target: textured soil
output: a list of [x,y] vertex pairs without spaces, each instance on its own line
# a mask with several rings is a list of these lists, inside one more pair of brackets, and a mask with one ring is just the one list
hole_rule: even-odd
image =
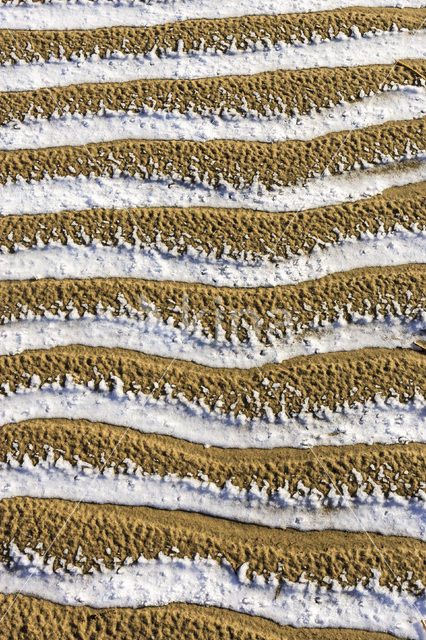
[[[0,538],[3,550],[2,557],[5,563],[10,564],[9,546],[12,542],[24,553],[31,557],[30,549],[45,553],[45,561],[53,557],[53,569],[66,569],[67,563],[72,563],[84,572],[100,570],[102,562],[111,569],[136,561],[142,554],[146,559],[157,558],[160,552],[177,557],[211,557],[221,562],[226,559],[236,572],[242,564],[248,563],[247,574],[249,578],[255,573],[266,576],[274,574],[281,580],[297,581],[304,573],[309,580],[324,586],[330,578],[348,586],[366,583],[376,569],[380,572],[380,584],[390,588],[401,588],[401,580],[414,594],[421,595],[422,591],[417,581],[426,582],[425,544],[415,539],[373,534],[321,531],[297,532],[290,529],[283,530],[244,524],[198,514],[175,511],[171,520],[170,512],[146,507],[130,507],[82,503],[75,510],[75,503],[67,501],[24,498],[10,498],[0,502]],[[60,531],[61,535],[52,540],[52,531]]]
[[252,49],[254,43],[261,42],[267,48],[279,42],[291,43],[295,41],[309,42],[314,36],[329,39],[340,34],[352,35],[354,26],[363,34],[368,32],[389,31],[393,28],[413,30],[419,29],[426,16],[426,9],[368,8],[354,8],[319,12],[288,14],[276,16],[261,15],[211,20],[199,19],[146,27],[115,27],[90,30],[47,31],[25,30],[0,30],[0,64],[15,63],[17,59],[27,62],[36,62],[53,58],[70,59],[73,54],[83,58],[96,54],[101,58],[110,56],[112,51],[127,54],[146,54],[153,51],[158,57],[168,52],[209,50],[220,52]]
[[17,181],[18,176],[27,181],[51,177],[82,176],[135,176],[145,179],[165,178],[193,183],[203,182],[215,187],[224,182],[238,188],[251,185],[257,180],[267,188],[282,185],[290,185],[322,174],[326,170],[333,175],[357,167],[405,158],[408,146],[413,150],[426,148],[426,117],[416,120],[391,122],[362,129],[328,134],[309,141],[289,141],[276,143],[246,142],[231,140],[215,140],[206,142],[146,140],[120,140],[106,143],[93,143],[81,146],[68,146],[25,150],[0,151],[0,184]]
[[60,457],[75,467],[78,459],[102,471],[106,466],[118,473],[130,473],[132,464],[144,473],[161,475],[175,474],[182,478],[202,476],[222,488],[228,480],[241,489],[248,489],[253,485],[267,488],[268,493],[286,486],[291,495],[305,495],[300,483],[309,490],[316,489],[326,496],[332,487],[343,492],[343,487],[354,497],[362,485],[365,492],[373,491],[373,483],[381,488],[386,497],[391,491],[405,497],[417,496],[424,485],[424,461],[426,445],[415,443],[391,445],[361,445],[314,447],[310,450],[289,448],[263,449],[225,449],[200,445],[171,437],[154,434],[144,434],[131,429],[81,420],[50,419],[46,420],[32,420],[0,427],[0,461],[7,464],[10,454],[22,464],[24,456],[35,464],[52,456],[56,462]]
[[250,259],[263,257],[271,260],[288,258],[293,254],[308,254],[316,247],[337,242],[343,237],[360,238],[361,234],[367,232],[374,234],[393,231],[395,227],[409,229],[414,226],[420,230],[426,228],[426,182],[385,190],[382,194],[363,200],[298,212],[272,213],[248,210],[198,207],[180,208],[96,209],[45,214],[0,217],[0,246],[3,251],[13,251],[18,247],[32,247],[54,242],[66,244],[70,241],[79,245],[86,245],[95,241],[107,246],[114,246],[123,241],[132,247],[138,242],[147,247],[160,243],[179,255],[186,253],[189,247],[220,257]]
[[31,377],[36,374],[40,379],[40,384],[57,382],[64,385],[68,375],[76,383],[87,385],[90,381],[97,390],[100,382],[111,390],[115,388],[115,376],[123,382],[123,391],[141,392],[159,398],[183,396],[188,401],[221,410],[225,414],[242,414],[251,419],[265,416],[266,406],[277,416],[283,410],[288,415],[295,415],[303,411],[316,412],[322,405],[333,410],[345,403],[349,405],[374,399],[377,393],[385,398],[398,398],[400,402],[406,402],[414,398],[416,390],[426,396],[426,379],[423,353],[408,350],[372,349],[298,357],[276,365],[268,365],[248,370],[212,368],[188,362],[172,360],[125,350],[71,346],[42,350],[26,351],[18,355],[0,357],[0,393],[14,392],[19,385],[29,388],[32,384]]
[[403,61],[415,69],[418,73],[402,65],[373,65],[349,68],[328,68],[293,70],[280,70],[247,76],[232,76],[203,78],[192,80],[171,80],[167,79],[141,80],[122,83],[97,83],[48,88],[28,91],[0,93],[0,123],[4,124],[29,117],[46,118],[68,114],[88,115],[110,111],[138,112],[150,109],[181,113],[189,112],[201,115],[220,114],[231,111],[245,117],[252,112],[265,116],[283,114],[290,116],[296,113],[303,114],[315,109],[328,108],[341,102],[352,102],[361,100],[363,96],[381,92],[391,86],[419,86],[421,82],[420,74],[426,75],[426,61],[420,59],[408,60]]
[[[0,615],[2,622],[0,629],[0,639],[5,640],[43,640],[54,638],[65,640],[124,640],[135,639],[146,640],[150,638],[157,640],[257,640],[391,640],[394,636],[378,633],[346,629],[326,629],[282,627],[266,619],[208,606],[203,607],[187,604],[173,604],[161,607],[147,607],[140,609],[123,608],[97,609],[85,606],[74,607],[57,605],[50,602],[26,596],[0,596]],[[3,615],[13,603],[13,614]]]
[[426,265],[413,264],[393,267],[366,268],[328,275],[320,279],[287,286],[247,288],[229,288],[190,283],[146,281],[132,278],[84,279],[48,279],[0,282],[0,325],[30,313],[40,317],[47,313],[67,317],[76,311],[81,318],[87,312],[93,315],[107,311],[117,316],[126,317],[136,313],[141,320],[153,313],[165,323],[190,330],[201,325],[204,336],[214,338],[220,326],[229,340],[235,334],[242,341],[248,340],[251,331],[265,344],[290,332],[299,332],[315,323],[333,322],[343,315],[346,321],[351,322],[354,314],[402,316],[413,319],[419,317],[426,304]]

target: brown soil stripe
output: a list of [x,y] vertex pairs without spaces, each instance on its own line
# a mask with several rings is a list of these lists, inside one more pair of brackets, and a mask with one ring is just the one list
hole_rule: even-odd
[[288,286],[245,288],[217,287],[193,283],[147,281],[129,278],[6,281],[0,282],[0,325],[31,313],[40,317],[48,314],[69,316],[75,309],[81,318],[86,312],[95,315],[107,311],[125,318],[136,312],[141,320],[153,313],[165,323],[188,330],[201,326],[204,335],[214,338],[220,325],[228,340],[235,334],[242,341],[248,340],[251,331],[265,344],[288,333],[301,332],[315,323],[333,322],[343,315],[346,321],[351,322],[355,313],[376,317],[380,315],[402,316],[413,319],[419,317],[426,304],[426,265],[415,264],[380,268],[367,268],[329,275],[319,279]]
[[[143,473],[160,475],[175,474],[181,477],[206,478],[221,488],[230,480],[234,486],[247,490],[255,484],[261,489],[266,485],[268,494],[286,486],[291,495],[305,495],[300,483],[309,490],[315,489],[326,496],[334,486],[340,491],[346,490],[354,497],[362,484],[365,492],[372,493],[375,483],[387,497],[390,491],[404,497],[416,496],[425,484],[424,457],[426,446],[418,443],[391,445],[362,445],[315,447],[311,450],[283,448],[269,450],[255,449],[227,449],[209,447],[155,434],[144,434],[134,430],[81,420],[50,419],[46,420],[32,420],[0,427],[0,461],[7,464],[10,454],[22,464],[24,455],[36,464],[53,454],[55,461],[61,457],[75,467],[78,459],[97,469],[103,469],[105,465],[116,472],[127,473],[134,467],[139,468]],[[354,471],[362,476],[362,480],[354,476]]]
[[[159,553],[181,557],[213,557],[220,562],[227,560],[236,572],[242,564],[248,563],[248,577],[255,572],[266,577],[275,573],[280,580],[298,581],[303,573],[310,580],[324,586],[330,578],[348,586],[367,582],[375,570],[380,571],[380,583],[389,588],[400,588],[403,581],[411,592],[420,596],[423,588],[418,584],[426,581],[425,545],[416,539],[372,534],[367,535],[334,531],[300,532],[243,524],[193,513],[174,511],[172,520],[169,512],[145,507],[129,507],[82,503],[76,511],[75,504],[69,501],[23,498],[3,499],[0,504],[0,539],[3,552],[0,557],[7,565],[11,562],[9,545],[13,542],[22,552],[31,555],[27,548],[47,552],[46,556],[54,559],[53,570],[70,563],[81,568],[84,573],[99,570],[102,562],[110,569],[121,567],[127,558],[134,562],[142,555],[148,559],[158,557]],[[60,535],[52,540],[52,531],[61,531]]]
[[[421,77],[407,67],[400,65],[370,65],[365,67],[308,69],[292,71],[281,70],[256,74],[251,76],[235,76],[181,80],[158,79],[115,83],[73,85],[61,88],[46,88],[30,91],[0,93],[0,125],[16,120],[23,121],[26,117],[45,118],[77,113],[84,115],[110,111],[139,112],[146,108],[171,112],[192,112],[201,115],[231,111],[246,116],[251,110],[264,116],[283,114],[290,115],[307,113],[313,109],[327,108],[342,101],[349,102],[360,101],[364,95],[381,92],[385,86],[421,85]],[[420,73],[426,74],[426,61],[418,59],[404,61]]]
[[[161,607],[97,609],[85,606],[74,607],[58,605],[45,600],[20,595],[0,596],[0,616],[2,623],[0,630],[0,638],[7,640],[45,640],[52,638],[61,638],[61,640],[87,640],[92,637],[101,640],[121,640],[153,638],[157,640],[331,640],[390,640],[395,637],[387,634],[348,629],[323,629],[282,627],[273,622],[263,618],[208,606],[203,607],[189,604],[172,604]],[[3,617],[9,608],[10,612]]]
[[18,385],[29,388],[32,384],[31,375],[39,376],[40,384],[58,382],[63,385],[68,375],[76,383],[88,385],[89,381],[97,389],[102,380],[110,390],[115,388],[115,376],[123,382],[123,390],[151,394],[153,398],[180,397],[197,404],[218,409],[225,414],[243,414],[249,418],[264,417],[267,406],[276,417],[282,410],[289,415],[296,415],[302,411],[316,412],[323,405],[333,410],[344,403],[349,405],[374,399],[377,393],[385,398],[398,398],[401,403],[414,399],[416,390],[426,396],[426,372],[423,353],[407,350],[373,349],[298,357],[276,365],[267,365],[249,370],[212,368],[188,362],[176,361],[125,350],[76,346],[49,349],[28,351],[17,355],[0,357],[0,394],[15,392]]
[[292,254],[308,254],[315,247],[338,242],[343,237],[359,238],[365,231],[376,235],[379,231],[390,232],[397,226],[409,230],[413,225],[424,230],[426,222],[426,181],[399,188],[388,189],[379,195],[360,201],[294,213],[270,213],[241,209],[205,208],[146,208],[119,210],[96,209],[34,215],[0,217],[0,249],[13,252],[19,246],[29,247],[50,242],[66,244],[70,241],[79,245],[86,245],[95,241],[105,245],[118,245],[123,240],[129,245],[154,246],[161,243],[178,255],[185,254],[189,246],[219,258],[225,253],[229,259],[268,258],[290,258]]
[[250,185],[257,179],[268,188],[278,185],[294,184],[302,180],[320,175],[327,169],[332,174],[337,174],[365,163],[381,163],[384,157],[397,160],[404,157],[408,146],[413,150],[426,148],[426,117],[417,120],[392,122],[355,131],[328,134],[309,141],[289,141],[278,143],[244,142],[231,140],[217,140],[205,142],[180,141],[120,140],[107,143],[94,143],[82,146],[6,151],[0,151],[0,184],[16,181],[19,176],[27,181],[53,177],[80,176],[137,176],[147,180],[157,176],[194,182],[204,181],[215,187],[226,182],[236,188]]
[[146,54],[153,51],[159,56],[168,51],[194,51],[210,49],[219,52],[227,52],[232,48],[240,50],[252,49],[254,43],[261,41],[266,48],[279,42],[291,43],[295,40],[307,42],[314,36],[329,39],[341,34],[351,35],[354,26],[362,33],[381,31],[389,31],[393,28],[413,30],[418,29],[426,16],[426,9],[356,8],[307,13],[301,13],[273,16],[265,15],[218,19],[214,20],[198,19],[146,27],[115,27],[90,30],[47,31],[13,30],[0,30],[0,64],[15,63],[17,59],[27,62],[36,62],[54,57],[69,59],[74,54],[80,57],[88,57],[96,53],[100,58],[108,57],[113,51],[125,54]]

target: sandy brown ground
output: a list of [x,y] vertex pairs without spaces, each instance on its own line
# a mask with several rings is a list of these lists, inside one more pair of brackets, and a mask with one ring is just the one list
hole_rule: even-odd
[[[271,621],[256,616],[246,615],[222,609],[186,604],[172,604],[161,607],[147,607],[139,609],[123,608],[97,609],[85,606],[74,607],[57,605],[47,601],[20,595],[14,601],[14,596],[0,596],[0,615],[2,622],[0,629],[0,638],[6,640],[50,640],[55,637],[64,640],[122,640],[155,638],[155,640],[235,640],[391,640],[394,636],[378,633],[346,629],[321,629],[282,627]],[[10,606],[8,613],[3,616]]]
[[236,334],[241,341],[248,339],[251,331],[265,344],[290,332],[300,331],[316,322],[335,322],[341,313],[347,322],[351,322],[354,314],[402,316],[412,319],[419,317],[426,304],[426,265],[413,264],[393,267],[372,267],[334,274],[315,280],[287,286],[247,288],[217,287],[193,283],[147,281],[133,278],[81,279],[47,279],[20,281],[0,281],[0,325],[29,312],[41,318],[45,313],[69,316],[75,309],[81,318],[85,312],[96,315],[107,310],[116,316],[127,317],[136,311],[141,321],[154,311],[157,318],[168,324],[189,329],[198,325],[206,336],[214,338],[220,325],[229,339]]
[[[425,544],[415,539],[373,534],[369,535],[328,530],[319,532],[298,532],[244,524],[194,513],[174,511],[171,519],[170,512],[146,507],[131,507],[82,503],[75,511],[75,503],[54,499],[12,498],[0,501],[0,537],[3,551],[0,557],[6,564],[10,563],[9,546],[12,542],[24,553],[31,557],[31,550],[38,548],[41,554],[50,548],[46,556],[54,559],[53,570],[71,563],[86,572],[100,569],[100,561],[108,568],[119,568],[128,557],[134,562],[142,555],[147,559],[156,558],[160,552],[177,557],[209,557],[228,561],[235,571],[244,563],[248,563],[247,575],[251,577],[253,572],[266,576],[276,574],[278,579],[296,581],[304,574],[309,580],[325,585],[328,577],[348,586],[367,582],[375,570],[380,571],[380,585],[401,588],[401,580],[414,594],[421,595],[422,591],[418,581],[424,584],[426,579]],[[52,540],[52,531],[61,531],[61,535]],[[66,520],[67,526],[61,529]]]
[[[117,473],[128,473],[132,464],[145,473],[161,475],[175,474],[181,477],[199,477],[200,473],[221,488],[229,481],[241,489],[248,489],[254,484],[260,488],[267,486],[268,493],[286,486],[291,495],[304,495],[299,482],[309,490],[315,488],[326,496],[332,487],[341,492],[345,486],[351,496],[355,496],[361,485],[368,494],[373,490],[373,482],[387,495],[391,491],[405,497],[417,496],[425,481],[424,460],[426,445],[415,443],[392,445],[360,445],[315,447],[311,450],[286,448],[268,449],[225,449],[200,445],[171,437],[154,434],[144,434],[131,429],[81,420],[50,419],[46,420],[32,420],[0,427],[0,462],[7,463],[10,454],[22,464],[25,454],[35,465],[53,452],[55,461],[61,457],[75,467],[78,459],[102,471],[105,465]],[[354,476],[353,469],[363,477],[361,481]]]
[[268,188],[279,185],[293,184],[322,174],[327,169],[332,175],[354,168],[355,163],[376,164],[405,157],[408,144],[412,150],[426,149],[426,116],[416,120],[389,122],[359,130],[332,133],[307,141],[289,141],[277,143],[247,142],[228,140],[216,140],[204,142],[147,140],[120,140],[106,143],[93,143],[81,146],[68,146],[26,150],[0,151],[0,184],[16,180],[19,176],[25,180],[40,180],[47,177],[86,176],[137,176],[144,179],[159,177],[189,181],[195,183],[202,181],[216,187],[224,181],[237,189],[251,184],[256,180]]
[[349,405],[374,399],[377,393],[385,398],[394,397],[405,403],[415,397],[416,390],[426,396],[426,372],[423,353],[407,350],[373,349],[298,357],[281,363],[248,370],[212,368],[188,362],[172,360],[125,350],[74,346],[42,350],[26,351],[18,355],[0,357],[0,393],[6,393],[5,386],[13,393],[19,385],[31,387],[31,375],[39,375],[41,384],[56,381],[63,385],[68,375],[75,383],[86,384],[92,381],[96,389],[102,380],[110,390],[114,388],[114,376],[119,377],[123,384],[123,390],[151,394],[153,398],[176,397],[180,394],[189,401],[219,408],[223,413],[244,414],[250,419],[264,416],[266,404],[276,416],[282,410],[289,415],[296,415],[303,410],[314,412],[321,406],[329,407],[333,410],[345,403]]
[[315,247],[338,242],[343,237],[359,238],[364,231],[376,235],[380,230],[391,232],[397,226],[408,230],[413,226],[424,230],[426,223],[426,181],[402,187],[385,190],[382,194],[363,200],[298,212],[272,213],[240,209],[209,208],[205,207],[173,208],[95,209],[44,214],[0,217],[0,246],[3,251],[14,251],[18,245],[26,247],[53,242],[66,244],[70,241],[79,245],[86,245],[95,241],[105,245],[116,245],[121,241],[134,246],[137,240],[143,246],[154,246],[158,241],[178,254],[184,254],[189,247],[220,257],[226,252],[227,258],[252,258],[285,259],[296,253],[307,254]]
[[265,15],[218,19],[214,20],[198,19],[146,27],[115,27],[90,30],[48,31],[10,30],[0,30],[0,64],[15,63],[17,59],[28,62],[46,60],[52,57],[69,59],[74,53],[86,58],[95,53],[102,58],[114,51],[126,54],[145,54],[154,50],[158,56],[169,50],[177,52],[179,45],[183,51],[212,49],[223,53],[233,47],[240,50],[252,49],[253,43],[260,41],[267,47],[278,42],[292,43],[293,39],[308,42],[314,34],[326,40],[340,33],[350,35],[355,25],[362,35],[367,32],[388,31],[393,28],[414,30],[420,27],[426,16],[426,9],[368,8],[355,8],[318,12],[289,14],[274,16]]
[[[147,108],[171,112],[190,112],[204,115],[213,113],[218,114],[231,110],[243,116],[250,110],[264,116],[282,114],[306,113],[314,109],[328,108],[342,101],[351,102],[362,100],[361,95],[382,92],[387,85],[420,86],[421,76],[402,65],[369,65],[364,67],[307,69],[290,71],[280,70],[247,76],[234,76],[180,80],[159,79],[134,81],[122,83],[95,83],[17,92],[0,92],[0,125],[29,117],[46,118],[68,114],[95,114],[105,110],[114,111],[137,112]],[[426,76],[426,61],[421,59],[411,60],[404,61],[420,73]]]

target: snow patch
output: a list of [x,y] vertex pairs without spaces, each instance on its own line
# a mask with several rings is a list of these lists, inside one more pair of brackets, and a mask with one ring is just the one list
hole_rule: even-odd
[[7,464],[0,462],[0,499],[19,496],[65,499],[78,502],[83,494],[85,501],[101,504],[107,503],[136,506],[140,505],[169,510],[183,510],[231,519],[236,521],[280,528],[290,527],[300,530],[317,530],[334,529],[358,532],[368,531],[387,535],[410,536],[426,541],[426,512],[424,491],[414,498],[404,498],[391,491],[387,498],[380,487],[370,480],[374,488],[370,495],[361,486],[355,497],[351,497],[345,487],[340,495],[331,485],[327,495],[299,484],[299,489],[304,495],[290,495],[288,485],[268,494],[266,485],[261,489],[254,483],[249,490],[241,489],[228,480],[222,489],[203,475],[202,479],[194,478],[182,478],[175,474],[157,475],[144,473],[128,460],[128,472],[115,474],[111,467],[107,467],[102,471],[78,459],[75,467],[61,457],[57,461],[52,450],[45,459],[40,459],[35,465],[25,453],[22,465],[11,454]]
[[200,320],[194,321],[183,327],[176,326],[164,321],[155,310],[145,318],[136,312],[130,318],[123,315],[115,316],[111,313],[85,314],[81,317],[49,314],[49,318],[31,315],[30,319],[24,317],[0,326],[0,355],[16,354],[28,349],[45,349],[76,344],[99,347],[130,349],[152,355],[187,360],[210,367],[249,368],[271,363],[278,363],[298,356],[366,348],[409,348],[421,332],[426,330],[425,319],[411,320],[396,316],[354,316],[351,323],[341,320],[321,326],[310,326],[297,332],[288,331],[281,339],[271,329],[270,344],[266,345],[260,339],[259,330],[255,327],[249,330],[248,342],[240,342],[235,332],[228,341],[219,318],[215,330],[216,336],[206,337]]
[[[43,4],[30,1],[19,4],[13,2],[2,7],[0,13],[0,29],[36,29],[40,30],[55,29],[63,30],[65,24],[67,29],[90,29],[114,26],[148,26],[198,18],[211,19],[265,14],[270,15],[340,9],[353,6],[355,0],[311,0],[307,6],[306,0],[257,0],[255,4],[250,0],[228,0],[224,3],[213,3],[209,0],[192,0],[136,2],[129,0],[114,1],[108,0],[68,0],[67,2],[55,1]],[[420,8],[425,5],[422,0],[357,0],[355,5],[369,7],[401,7]]]
[[138,243],[134,245],[123,241],[117,246],[101,245],[98,241],[85,245],[80,245],[68,240],[66,245],[56,241],[29,247],[17,244],[13,246],[14,254],[0,249],[0,272],[3,280],[41,278],[67,278],[132,277],[150,280],[164,281],[197,282],[211,286],[250,287],[287,285],[320,278],[326,275],[358,268],[377,266],[384,267],[412,263],[423,263],[426,250],[426,233],[417,229],[407,230],[401,227],[389,233],[363,233],[360,238],[346,237],[337,242],[318,245],[310,254],[290,255],[288,259],[278,258],[270,251],[271,260],[267,255],[250,259],[245,255],[218,258],[190,245],[187,253],[178,256],[160,241],[149,246]]
[[367,198],[380,193],[390,187],[401,186],[426,179],[426,155],[422,152],[411,154],[415,162],[389,160],[389,164],[368,169],[345,171],[341,174],[331,175],[326,171],[320,176],[309,179],[303,184],[282,186],[267,189],[260,183],[237,189],[225,182],[216,187],[201,182],[191,183],[180,179],[152,178],[148,180],[137,177],[97,177],[73,176],[49,178],[28,182],[19,178],[0,187],[0,215],[49,213],[64,210],[83,210],[93,208],[124,208],[158,206],[203,206],[237,208],[242,207],[274,212],[297,211]]

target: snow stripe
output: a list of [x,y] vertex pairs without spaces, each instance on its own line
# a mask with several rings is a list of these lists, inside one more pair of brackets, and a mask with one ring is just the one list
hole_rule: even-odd
[[384,267],[413,263],[423,263],[426,250],[426,234],[422,231],[398,229],[393,232],[382,234],[363,233],[360,239],[348,237],[333,243],[324,244],[306,255],[295,255],[288,258],[271,261],[266,257],[252,260],[210,256],[189,247],[186,254],[178,255],[164,247],[131,244],[124,242],[118,247],[103,245],[96,240],[85,245],[77,244],[68,238],[66,245],[54,241],[29,247],[13,246],[14,253],[0,253],[0,272],[3,280],[41,278],[90,278],[129,277],[160,281],[196,282],[213,286],[263,287],[293,284],[356,268],[379,266]]
[[[100,1],[80,0],[76,2],[69,1],[65,2],[57,1],[40,4],[39,2],[7,3],[2,6],[0,12],[0,29],[63,29],[65,24],[67,29],[89,29],[114,26],[146,26],[198,18],[207,18],[211,19],[263,14],[268,15],[320,11],[354,6],[354,0],[314,0],[308,4],[303,0],[259,0],[255,3],[250,0],[229,0],[225,3],[215,4],[208,0],[193,0],[142,2],[133,2],[133,0],[109,1]],[[356,0],[356,5],[362,7],[396,7],[419,8],[424,6],[423,0]]]
[[57,498],[80,502],[83,492],[85,501],[100,504],[114,504],[134,506],[148,506],[161,509],[196,512],[241,522],[279,528],[291,528],[299,530],[319,530],[332,529],[359,532],[367,531],[390,535],[407,536],[426,541],[426,506],[422,498],[405,498],[391,492],[387,498],[376,484],[371,494],[359,489],[356,497],[343,496],[332,490],[328,497],[316,490],[305,497],[298,495],[293,496],[284,488],[270,494],[254,487],[248,490],[240,489],[230,481],[221,489],[213,482],[192,478],[186,478],[173,474],[160,475],[128,472],[116,475],[113,469],[107,468],[103,472],[88,464],[77,463],[77,468],[61,458],[55,460],[53,450],[48,458],[35,464],[25,457],[22,466],[10,455],[8,464],[0,463],[0,499],[22,496],[37,498]]
[[266,345],[257,338],[254,330],[248,342],[239,342],[235,334],[230,341],[203,337],[201,324],[193,329],[179,329],[153,316],[143,320],[99,314],[95,316],[87,315],[78,319],[61,319],[57,315],[48,319],[38,317],[32,320],[19,320],[0,327],[0,355],[12,355],[28,349],[46,349],[77,344],[95,347],[130,349],[151,355],[186,360],[210,367],[249,368],[270,363],[277,363],[299,356],[333,352],[367,348],[411,348],[415,339],[426,329],[425,320],[409,321],[402,318],[370,319],[363,317],[349,324],[336,322],[310,330],[303,331],[300,335],[289,333],[281,339],[271,337],[272,345]]
[[322,445],[370,444],[374,443],[393,444],[401,441],[426,442],[423,424],[426,414],[424,398],[419,396],[412,402],[400,403],[392,398],[385,402],[378,397],[376,402],[366,402],[334,411],[324,409],[324,417],[302,412],[295,417],[283,417],[280,421],[271,422],[267,419],[244,420],[228,415],[219,416],[187,401],[185,405],[161,400],[155,400],[150,396],[139,394],[131,398],[111,392],[94,391],[86,386],[69,383],[63,389],[45,384],[42,389],[21,390],[2,398],[0,406],[0,425],[31,419],[60,418],[75,420],[81,419],[133,428],[144,433],[153,433],[172,436],[193,442],[226,448],[270,448],[284,446],[300,448]]
[[7,594],[19,592],[45,598],[60,604],[120,607],[126,606],[137,607],[182,602],[217,606],[252,615],[260,615],[279,623],[300,627],[335,627],[337,620],[340,627],[350,627],[391,633],[401,638],[422,639],[423,633],[420,619],[426,610],[424,602],[404,589],[392,591],[379,585],[379,572],[365,585],[360,584],[354,587],[343,587],[331,581],[321,588],[305,578],[298,582],[285,581],[281,584],[273,577],[268,580],[256,573],[252,582],[246,576],[246,566],[242,565],[237,575],[231,567],[212,559],[173,558],[162,555],[156,559],[147,560],[141,556],[137,562],[118,571],[105,569],[101,572],[82,576],[76,567],[72,576],[61,569],[53,572],[52,563],[48,562],[35,550],[27,549],[32,557],[31,561],[12,544],[11,549],[12,560],[10,568],[3,564],[0,569],[0,591]]
[[140,206],[175,206],[178,202],[180,207],[203,206],[234,208],[242,207],[274,212],[297,211],[363,199],[380,193],[390,187],[401,186],[426,179],[426,156],[419,153],[414,156],[419,162],[396,162],[384,167],[358,171],[347,171],[338,175],[326,175],[308,180],[302,185],[278,187],[268,190],[259,185],[238,189],[224,183],[216,189],[203,184],[190,184],[174,180],[145,180],[133,177],[123,178],[98,177],[94,178],[80,176],[48,179],[29,182],[20,179],[0,186],[0,215],[33,214],[55,212],[59,210],[80,210],[99,207],[129,208]]
[[140,56],[117,54],[101,59],[96,56],[83,60],[52,60],[42,63],[19,63],[0,67],[0,91],[18,91],[91,82],[120,82],[146,78],[192,78],[231,75],[244,75],[280,69],[290,70],[317,67],[341,67],[362,66],[370,64],[393,64],[397,58],[423,58],[426,40],[426,29],[412,33],[401,31],[368,33],[361,37],[349,37],[342,35],[337,39],[305,44],[290,45],[282,42],[265,51],[263,44],[260,50],[225,53],[193,53],[189,54],[171,53],[159,58],[154,55]]
[[217,116],[208,113],[204,116],[189,112],[179,113],[149,109],[138,113],[111,112],[104,115],[93,114],[82,116],[77,114],[46,119],[27,118],[24,122],[14,121],[0,128],[0,148],[5,150],[48,147],[55,141],[55,146],[78,145],[94,142],[102,142],[130,138],[134,139],[185,140],[201,141],[217,139],[234,139],[248,141],[280,142],[292,139],[307,140],[338,131],[363,128],[394,120],[408,120],[426,115],[425,88],[408,87],[365,97],[357,102],[340,104],[328,109],[322,109],[313,114],[293,117],[279,116],[264,117],[228,115]]

